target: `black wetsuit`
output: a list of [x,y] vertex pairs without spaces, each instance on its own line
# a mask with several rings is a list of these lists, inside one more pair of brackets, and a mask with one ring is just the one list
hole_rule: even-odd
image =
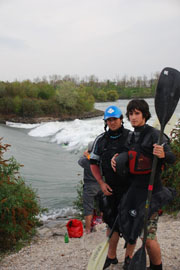
[[[127,242],[134,243],[136,239],[140,234],[143,226],[143,222],[145,203],[147,198],[148,188],[151,173],[150,170],[152,168],[153,154],[153,144],[158,143],[159,131],[152,127],[147,125],[143,126],[135,129],[135,131],[130,133],[127,142],[127,146],[129,150],[129,167],[131,171],[130,175],[131,185],[128,191],[124,196],[119,207],[120,222],[121,230]],[[165,154],[165,158],[159,159],[158,158],[158,162],[154,180],[153,194],[150,207],[149,216],[150,216],[165,204],[171,200],[173,196],[171,191],[166,188],[162,187],[161,179],[162,165],[165,163],[174,163],[175,157],[171,150],[169,143],[169,139],[165,136],[163,136],[163,142]],[[134,162],[132,162],[134,156],[135,158]],[[133,154],[137,152],[137,155]]]
[[122,152],[126,150],[125,145],[128,135],[130,131],[122,127],[116,131],[112,131],[110,130],[100,135],[96,138],[92,152],[91,151],[90,163],[100,166],[103,175],[106,183],[111,187],[113,191],[111,196],[106,196],[102,194],[100,201],[100,207],[103,214],[103,219],[111,228],[113,224],[118,212],[118,206],[121,199],[123,195],[129,187],[129,182],[128,177],[121,177],[116,174],[113,170],[111,166],[111,160],[114,154]]

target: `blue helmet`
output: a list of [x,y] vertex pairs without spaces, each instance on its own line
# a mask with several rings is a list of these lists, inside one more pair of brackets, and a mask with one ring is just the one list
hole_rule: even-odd
[[114,105],[110,106],[105,110],[104,115],[104,120],[108,120],[107,119],[112,117],[116,118],[120,118],[122,114],[121,110],[116,106],[112,106]]

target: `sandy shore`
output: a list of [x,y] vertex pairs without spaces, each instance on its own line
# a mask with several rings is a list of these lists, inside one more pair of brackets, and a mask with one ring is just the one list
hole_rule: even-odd
[[[71,238],[68,243],[64,243],[64,238],[65,228],[64,224],[57,224],[53,226],[48,226],[48,224],[39,229],[38,234],[30,245],[24,248],[17,253],[6,256],[0,263],[0,269],[3,270],[44,270],[84,270],[87,268],[88,260],[92,251],[96,246],[99,243],[106,239],[105,233],[106,229],[105,224],[96,225],[96,232],[86,235],[81,238]],[[164,269],[165,270],[180,270],[180,212],[176,219],[166,215],[160,217],[158,228],[158,239],[161,247]],[[108,269],[122,269],[122,264],[124,257],[124,249],[123,251],[124,240],[121,239],[118,246],[118,258],[119,262],[117,266],[112,266]],[[138,240],[137,249],[141,244],[142,241]]]

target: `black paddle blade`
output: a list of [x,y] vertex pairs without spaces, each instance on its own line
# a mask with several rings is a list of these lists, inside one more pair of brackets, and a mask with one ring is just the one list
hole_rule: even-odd
[[179,100],[180,96],[180,72],[177,70],[169,67],[165,67],[162,71],[160,75],[156,89],[155,101],[155,105],[156,113],[160,123],[161,123],[161,127],[163,130],[165,126],[170,119],[172,115],[174,112]]
[[142,247],[138,249],[138,250],[134,255],[130,263],[128,270],[146,270],[146,252],[144,247],[142,245]]

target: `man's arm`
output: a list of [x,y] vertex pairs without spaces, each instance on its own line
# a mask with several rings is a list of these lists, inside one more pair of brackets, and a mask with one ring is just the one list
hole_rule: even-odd
[[99,184],[101,188],[101,189],[105,195],[109,196],[112,195],[112,190],[110,186],[106,183],[103,181],[101,173],[100,168],[97,164],[91,164],[90,167],[93,175]]

